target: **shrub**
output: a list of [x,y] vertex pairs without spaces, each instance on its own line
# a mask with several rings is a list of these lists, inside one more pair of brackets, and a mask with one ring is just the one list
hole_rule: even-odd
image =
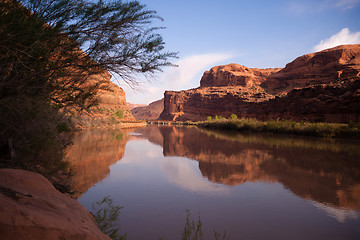
[[225,119],[224,117],[216,115],[215,117],[215,121],[217,121]]
[[237,118],[238,118],[236,114],[231,114],[229,118],[231,120],[237,120]]
[[119,118],[120,119],[122,119],[124,117],[124,113],[123,110],[119,110],[117,111],[113,114],[113,115]]
[[113,202],[110,196],[106,196],[101,200],[92,205],[93,213],[96,222],[99,228],[102,232],[106,234],[112,239],[121,240],[125,240],[127,236],[127,234],[121,235],[119,232],[119,228],[117,224],[118,219],[120,214],[120,210],[124,207],[115,206],[117,205],[114,206]]

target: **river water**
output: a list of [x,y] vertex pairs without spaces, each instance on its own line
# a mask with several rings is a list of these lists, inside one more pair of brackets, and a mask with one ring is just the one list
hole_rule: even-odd
[[109,195],[115,204],[123,207],[119,220],[120,232],[127,232],[127,239],[180,239],[185,223],[188,209],[191,214],[191,219],[196,221],[200,216],[205,239],[215,239],[212,231],[226,232],[232,240],[271,239],[360,239],[360,142],[355,140],[336,140],[278,135],[244,134],[204,130],[193,127],[162,127],[151,126],[130,130],[99,130],[77,134],[73,140],[74,144],[69,147],[66,158],[71,162],[75,173],[72,184],[77,193],[78,201],[91,211],[92,204]]

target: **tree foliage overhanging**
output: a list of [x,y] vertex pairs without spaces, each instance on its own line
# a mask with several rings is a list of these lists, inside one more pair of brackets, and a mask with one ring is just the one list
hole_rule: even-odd
[[157,33],[160,27],[153,27],[153,20],[161,19],[155,11],[147,10],[146,6],[135,0],[125,2],[121,1],[51,0],[0,0],[0,155],[1,160],[20,158],[18,152],[26,152],[20,157],[25,158],[31,155],[39,159],[40,152],[44,152],[45,145],[50,146],[49,135],[55,144],[57,142],[56,125],[64,116],[58,109],[76,108],[85,109],[96,103],[95,95],[100,86],[99,82],[95,83],[87,81],[92,75],[103,76],[109,72],[130,84],[136,84],[137,75],[151,76],[166,66],[173,66],[169,59],[178,57],[176,53],[165,51],[163,38]]

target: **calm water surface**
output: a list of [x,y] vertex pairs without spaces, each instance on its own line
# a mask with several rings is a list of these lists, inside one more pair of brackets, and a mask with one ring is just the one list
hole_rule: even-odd
[[190,210],[195,221],[200,214],[203,225],[205,239],[213,239],[213,229],[219,232],[226,231],[232,240],[243,239],[360,239],[360,141],[329,140],[271,135],[233,134],[186,127],[150,127],[131,130],[116,130],[87,132],[74,136],[74,144],[68,148],[67,159],[71,161],[76,172],[73,181],[73,188],[78,191],[77,197],[80,203],[90,210],[93,203],[109,195],[117,205],[123,206],[119,224],[122,232],[127,232],[129,240],[136,239],[181,239],[181,234],[186,218],[186,209]]

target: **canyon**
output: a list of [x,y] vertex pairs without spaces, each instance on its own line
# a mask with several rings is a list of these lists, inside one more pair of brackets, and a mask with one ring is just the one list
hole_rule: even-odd
[[314,53],[304,55],[287,64],[284,68],[272,68],[264,69],[250,68],[236,64],[232,64],[214,67],[204,73],[200,82],[200,87],[194,89],[179,91],[165,91],[164,96],[164,109],[160,116],[162,120],[181,121],[191,120],[193,121],[204,120],[209,116],[220,116],[229,117],[232,113],[240,117],[255,118],[260,120],[279,119],[285,119],[299,121],[305,120],[319,122],[339,122],[360,121],[360,44],[344,45]]

